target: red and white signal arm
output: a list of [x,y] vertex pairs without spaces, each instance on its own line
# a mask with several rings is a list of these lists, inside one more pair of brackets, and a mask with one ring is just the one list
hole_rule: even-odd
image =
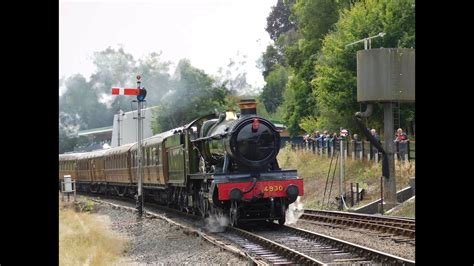
[[345,137],[346,136],[348,135],[348,131],[344,129],[340,131],[340,135]]
[[136,88],[112,88],[112,94],[115,95],[140,95],[140,89]]

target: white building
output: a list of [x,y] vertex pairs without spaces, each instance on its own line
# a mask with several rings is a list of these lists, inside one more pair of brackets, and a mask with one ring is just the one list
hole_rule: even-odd
[[[116,114],[114,116],[112,131],[112,136],[111,147],[115,147],[119,146],[118,144],[122,145],[135,142],[137,141],[137,111],[129,111],[131,112],[122,113],[122,115]],[[142,131],[143,139],[153,136],[151,124],[155,118],[152,111],[153,107],[142,110],[143,124],[143,129]]]

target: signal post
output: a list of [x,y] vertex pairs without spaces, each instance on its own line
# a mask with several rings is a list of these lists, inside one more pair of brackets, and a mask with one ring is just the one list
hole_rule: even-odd
[[141,114],[141,110],[147,93],[145,88],[141,86],[141,76],[137,74],[137,88],[112,88],[112,95],[136,95],[137,97],[137,132],[137,157],[136,161],[137,169],[137,174],[138,182],[137,186],[136,207],[138,211],[138,217],[141,218],[143,214],[144,197],[143,196],[143,163],[141,147],[142,147],[142,121],[144,118]]

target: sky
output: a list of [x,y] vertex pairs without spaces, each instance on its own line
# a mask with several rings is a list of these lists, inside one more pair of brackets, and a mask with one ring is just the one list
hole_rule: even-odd
[[128,0],[74,0],[59,0],[59,77],[67,77],[79,73],[88,79],[95,69],[91,59],[94,52],[103,50],[110,46],[116,49],[121,47],[137,59],[151,52],[162,52],[162,60],[172,61],[176,65],[181,58],[188,58],[193,66],[202,69],[209,74],[215,75],[220,67],[225,68],[231,58],[242,58],[243,54],[247,56],[246,70],[248,83],[254,87],[261,88],[265,83],[256,62],[271,41],[265,29],[266,19],[277,0],[139,0],[135,2]]

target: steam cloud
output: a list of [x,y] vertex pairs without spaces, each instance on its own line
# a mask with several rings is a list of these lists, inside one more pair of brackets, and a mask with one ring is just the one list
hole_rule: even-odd
[[223,232],[225,231],[225,227],[230,223],[229,219],[223,214],[212,214],[207,218],[205,220],[205,227],[208,231],[213,232]]
[[284,224],[295,224],[303,213],[304,213],[304,207],[302,202],[300,202],[300,197],[299,195],[297,199],[294,203],[290,204],[286,212],[286,223]]

